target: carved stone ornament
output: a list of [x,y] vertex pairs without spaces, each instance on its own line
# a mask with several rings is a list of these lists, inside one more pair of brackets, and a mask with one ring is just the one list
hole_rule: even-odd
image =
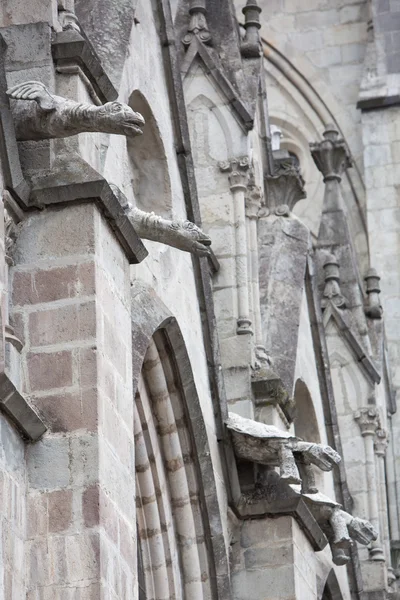
[[351,161],[347,151],[345,143],[343,139],[339,137],[339,133],[334,125],[328,125],[323,133],[324,141],[310,144],[311,153],[317,167],[324,177],[324,182],[331,180],[340,181],[342,173],[351,166]]
[[138,235],[142,238],[162,243],[199,256],[208,256],[210,252],[211,239],[198,227],[190,221],[173,221],[165,219],[153,213],[148,213],[136,208],[130,206],[128,210],[128,215],[131,220]]
[[376,436],[374,441],[374,445],[375,453],[379,456],[383,457],[385,456],[388,445],[389,439],[388,440],[388,435],[385,429],[379,428],[376,431]]
[[379,413],[376,407],[371,406],[363,408],[355,412],[354,417],[360,427],[362,436],[371,435],[375,435],[376,432],[380,425],[380,420]]
[[324,309],[328,306],[330,302],[337,308],[342,309],[346,308],[346,298],[341,293],[340,287],[339,264],[336,258],[333,254],[329,254],[326,258],[323,266],[324,270],[325,285],[321,302],[322,308]]
[[211,35],[209,31],[206,16],[205,0],[190,0],[190,9],[189,7],[190,21],[188,30],[183,39],[183,44],[188,47],[196,36],[203,44],[211,44]]
[[249,218],[257,218],[259,214],[261,207],[263,196],[262,190],[260,186],[256,185],[254,175],[254,171],[251,169],[250,171],[245,199],[245,203],[246,215]]
[[301,465],[302,474],[305,479],[302,487],[310,493],[316,493],[315,482],[309,480],[312,464],[324,471],[329,471],[340,462],[341,458],[331,447],[319,444],[302,441],[289,433],[281,430],[276,427],[245,418],[233,413],[229,413],[229,417],[226,423],[227,428],[231,432],[234,450],[238,458],[265,465],[279,467],[281,479],[290,484],[298,484],[302,483],[297,464]]
[[63,31],[73,30],[81,33],[81,28],[77,16],[72,11],[66,10],[59,10],[58,14],[59,18]]
[[259,30],[261,26],[260,19],[261,8],[257,5],[257,0],[247,0],[246,6],[242,9],[245,19],[244,27],[246,31],[245,36],[241,44],[241,53],[244,58],[259,58],[262,53],[262,48]]
[[119,134],[131,137],[143,134],[141,127],[146,123],[140,113],[134,112],[130,106],[117,102],[109,102],[100,106],[76,102],[53,94],[49,91],[43,83],[36,81],[28,81],[17,85],[7,90],[7,95],[16,101],[12,107],[17,137],[19,141],[69,137],[84,132],[98,132]]
[[232,191],[237,188],[242,188],[246,190],[249,176],[250,161],[247,156],[244,156],[240,158],[234,158],[227,161],[223,161],[219,163],[219,167],[222,172],[228,173],[229,182]]
[[367,545],[376,540],[378,536],[377,532],[369,521],[351,515],[342,509],[340,505],[321,493],[303,496],[309,508],[327,537],[331,547],[333,558],[333,562],[338,565],[346,564],[350,559],[345,550],[351,546],[353,540],[363,545]]
[[267,189],[266,205],[270,211],[278,216],[288,216],[298,201],[306,197],[306,193],[304,189],[304,180],[298,167],[294,165],[289,157],[288,160],[283,160],[278,162],[274,174],[266,177]]
[[366,285],[367,301],[368,303],[365,312],[368,317],[372,319],[381,319],[383,312],[379,297],[380,293],[380,283],[379,285],[380,278],[377,273],[375,269],[370,268],[364,278]]

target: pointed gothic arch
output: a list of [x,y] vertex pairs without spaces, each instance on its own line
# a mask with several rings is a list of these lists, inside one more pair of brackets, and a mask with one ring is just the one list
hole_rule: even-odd
[[137,281],[132,290],[133,379],[136,390],[134,424],[137,485],[137,508],[138,534],[143,571],[143,585],[147,597],[156,600],[189,598],[199,600],[212,598],[224,600],[230,597],[226,585],[228,578],[228,565],[207,434],[185,344],[177,322],[153,291]]

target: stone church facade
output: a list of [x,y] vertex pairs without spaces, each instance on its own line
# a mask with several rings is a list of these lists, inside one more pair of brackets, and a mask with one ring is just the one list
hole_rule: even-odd
[[400,385],[400,146],[400,4],[395,0],[68,0],[3,0],[0,9],[0,193],[0,600],[397,600],[400,596],[400,425],[395,395]]

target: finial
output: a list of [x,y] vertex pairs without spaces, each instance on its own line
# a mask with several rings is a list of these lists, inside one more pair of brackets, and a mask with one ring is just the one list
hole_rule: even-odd
[[257,0],[247,0],[246,6],[242,9],[245,19],[244,27],[246,31],[245,36],[241,44],[241,53],[244,58],[259,58],[262,53],[261,38],[260,40],[259,30],[261,26],[260,19],[261,8],[257,5]]
[[328,124],[323,133],[323,142],[310,143],[310,150],[317,167],[323,175],[325,182],[335,180],[340,182],[343,171],[352,166],[351,160],[344,141],[340,136],[337,127],[333,124]]
[[340,287],[339,264],[336,258],[333,254],[328,254],[323,265],[324,273],[325,285],[321,302],[322,308],[325,309],[330,301],[336,308],[343,309],[346,307],[346,299],[341,293]]
[[364,278],[366,285],[366,291],[368,298],[368,305],[365,310],[367,316],[372,319],[381,319],[383,310],[380,301],[379,297],[380,291],[380,283],[379,285],[380,278],[374,268],[370,268],[367,272]]
[[207,12],[206,7],[205,0],[190,0],[190,5],[189,9],[190,21],[188,31],[184,37],[183,44],[188,47],[196,36],[203,44],[211,44],[211,35],[209,31],[206,16]]

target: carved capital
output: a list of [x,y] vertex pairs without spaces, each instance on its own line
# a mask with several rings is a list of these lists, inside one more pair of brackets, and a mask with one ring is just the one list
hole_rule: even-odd
[[388,435],[386,430],[379,427],[376,431],[376,436],[374,441],[374,445],[375,453],[379,456],[384,457],[386,453],[387,448],[389,441]]
[[219,165],[220,170],[227,173],[231,189],[233,191],[237,189],[241,189],[246,190],[249,176],[249,172],[250,162],[248,157],[246,156],[239,158],[234,158],[227,161],[220,162]]
[[261,8],[257,5],[257,0],[247,0],[246,6],[242,9],[245,19],[244,27],[246,32],[245,36],[241,44],[241,53],[244,58],[259,58],[262,52],[262,48],[259,30],[261,26],[260,19]]
[[290,158],[286,160],[280,160],[277,164],[274,174],[266,177],[267,191],[266,203],[270,211],[279,216],[288,216],[298,201],[306,197],[303,178],[298,167],[294,165]]
[[310,144],[311,153],[317,167],[323,175],[325,182],[332,180],[340,181],[342,173],[351,166],[351,162],[344,140],[339,137],[339,133],[334,125],[328,125],[323,133],[324,141]]
[[378,411],[376,407],[365,407],[355,412],[354,417],[358,423],[363,437],[369,435],[374,436],[376,432],[380,425],[380,419]]
[[341,293],[340,287],[339,264],[336,258],[333,254],[329,254],[326,258],[323,266],[324,270],[325,285],[321,302],[322,308],[325,309],[330,302],[338,308],[342,309],[346,307],[346,299]]
[[195,36],[204,44],[211,44],[211,35],[208,26],[206,16],[207,10],[206,12],[205,0],[190,0],[190,5],[189,9],[190,19],[188,30],[183,39],[183,43],[187,48],[190,44]]
[[367,271],[367,273],[364,278],[366,283],[367,305],[365,309],[365,312],[368,317],[372,319],[381,319],[383,311],[380,301],[379,295],[381,290],[380,289],[380,278],[377,273],[375,269],[372,268]]

